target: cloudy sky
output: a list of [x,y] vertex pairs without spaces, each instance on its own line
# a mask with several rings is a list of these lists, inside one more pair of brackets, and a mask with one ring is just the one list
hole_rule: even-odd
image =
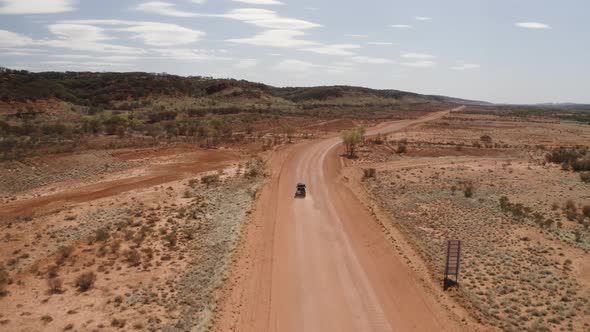
[[590,0],[392,0],[160,0],[0,0],[0,66],[37,71],[141,71],[247,79],[279,86],[302,86],[341,84],[396,89],[507,103],[568,102],[590,102]]

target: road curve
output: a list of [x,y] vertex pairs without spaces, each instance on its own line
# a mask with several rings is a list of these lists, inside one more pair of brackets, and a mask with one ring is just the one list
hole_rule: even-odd
[[[233,285],[221,309],[215,329],[221,331],[452,331],[462,330],[421,286],[413,272],[406,266],[371,216],[347,187],[342,184],[341,171],[343,163],[339,155],[342,151],[339,136],[297,145],[284,151],[271,162],[272,181],[262,192],[253,217],[253,224],[249,226],[243,247],[233,271]],[[419,123],[439,118],[446,113],[436,113],[417,120],[408,120],[390,123],[369,130],[366,134],[391,133]],[[308,193],[306,199],[293,199],[296,182],[307,183]]]

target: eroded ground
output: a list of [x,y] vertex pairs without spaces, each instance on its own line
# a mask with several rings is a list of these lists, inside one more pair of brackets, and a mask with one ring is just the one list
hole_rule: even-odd
[[[351,163],[360,169],[376,168],[376,176],[364,179],[365,187],[394,225],[401,230],[425,260],[434,279],[442,283],[447,239],[463,240],[460,287],[450,289],[451,293],[485,325],[510,331],[535,330],[557,330],[590,331],[590,216],[582,211],[590,211],[590,186],[581,181],[579,174],[545,162],[545,155],[552,147],[584,145],[590,143],[590,126],[539,119],[532,121],[456,112],[442,119],[384,138],[383,144],[368,144],[362,149],[359,159]],[[405,146],[406,152],[399,154],[400,146]]]

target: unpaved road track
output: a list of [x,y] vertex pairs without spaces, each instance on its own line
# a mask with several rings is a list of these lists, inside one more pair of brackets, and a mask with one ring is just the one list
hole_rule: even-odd
[[[239,155],[233,152],[219,151],[207,151],[197,150],[191,154],[189,160],[174,163],[150,165],[144,175],[126,177],[116,180],[106,181],[85,185],[71,189],[66,187],[62,192],[10,202],[0,206],[0,222],[5,218],[11,218],[25,214],[31,214],[45,208],[58,205],[89,202],[98,199],[117,195],[121,193],[155,186],[182,179],[187,176],[218,169],[226,166],[235,161],[239,160]],[[51,186],[59,186],[57,183]]]
[[[230,280],[230,285],[215,326],[218,331],[386,331],[456,331],[462,329],[419,283],[417,277],[401,260],[376,223],[351,191],[343,183],[340,137],[303,143],[279,152],[271,161],[272,182],[263,190],[239,253]],[[442,117],[446,113],[436,113],[421,119],[394,122],[369,130],[366,134],[390,133],[427,121]],[[306,199],[293,199],[296,182],[307,183],[308,193]]]

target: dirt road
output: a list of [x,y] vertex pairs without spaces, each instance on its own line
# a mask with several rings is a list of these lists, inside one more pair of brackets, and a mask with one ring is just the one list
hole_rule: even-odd
[[221,168],[240,159],[238,153],[223,151],[207,151],[197,150],[183,156],[179,161],[148,166],[143,175],[134,175],[110,181],[102,181],[91,184],[85,184],[71,189],[66,187],[62,192],[26,199],[19,200],[4,204],[0,208],[0,221],[7,218],[39,212],[40,209],[64,204],[83,203],[106,197],[117,195],[121,193],[168,183],[192,175]]
[[[271,163],[272,181],[263,191],[249,227],[230,281],[233,285],[222,306],[215,330],[222,331],[455,331],[461,329],[420,285],[417,278],[401,260],[370,215],[343,182],[340,137],[333,138],[304,143],[278,153]],[[391,133],[419,123],[439,118],[446,113],[437,113],[421,119],[402,121],[386,124],[370,130],[366,134]],[[296,182],[307,183],[308,193],[306,199],[293,199]]]

